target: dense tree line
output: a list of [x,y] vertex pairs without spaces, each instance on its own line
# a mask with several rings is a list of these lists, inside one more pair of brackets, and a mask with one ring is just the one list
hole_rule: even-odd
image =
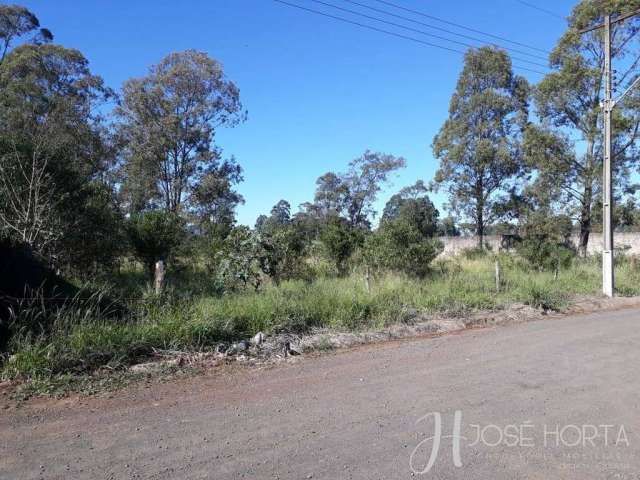
[[[559,268],[571,254],[570,233],[576,228],[581,236],[577,248],[585,254],[590,232],[598,230],[602,143],[600,129],[603,56],[599,32],[578,35],[578,29],[598,23],[604,13],[621,14],[640,8],[640,0],[583,0],[574,8],[567,30],[549,57],[552,71],[535,86],[514,73],[509,54],[493,46],[469,50],[450,102],[449,116],[433,141],[433,152],[440,164],[435,179],[400,189],[386,204],[379,218],[374,208],[379,195],[406,160],[391,154],[367,150],[348,164],[344,172],[327,172],[317,179],[314,198],[293,212],[290,203],[282,199],[251,228],[236,224],[236,208],[245,201],[237,189],[243,178],[243,170],[234,157],[226,158],[216,140],[218,129],[235,127],[247,119],[238,86],[225,75],[222,64],[197,50],[170,53],[141,77],[127,80],[119,93],[106,86],[80,51],[55,44],[53,32],[41,27],[35,14],[20,6],[0,5],[0,236],[30,248],[51,267],[70,276],[87,277],[112,273],[124,257],[135,257],[150,271],[160,258],[172,266],[187,259],[204,266],[221,291],[259,287],[267,279],[275,283],[290,279],[311,279],[321,275],[344,275],[357,267],[372,273],[389,270],[422,277],[443,246],[437,238],[472,230],[482,250],[487,231],[503,223],[521,233],[523,256],[542,268]],[[615,113],[616,220],[622,229],[640,225],[640,211],[635,202],[631,173],[637,170],[637,136],[640,125],[640,93],[634,92]],[[623,88],[637,78],[640,55],[637,18],[614,26],[614,55],[626,69],[618,73],[618,85]],[[442,217],[428,195],[438,189],[448,194],[450,217]]]

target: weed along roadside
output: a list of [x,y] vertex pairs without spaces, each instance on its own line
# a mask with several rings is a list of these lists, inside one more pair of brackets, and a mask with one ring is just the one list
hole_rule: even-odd
[[[88,386],[92,377],[108,388],[119,385],[127,373],[146,374],[211,367],[231,361],[262,364],[277,362],[300,353],[327,350],[375,341],[418,335],[440,334],[471,327],[500,324],[543,318],[555,312],[574,311],[576,305],[590,305],[585,299],[598,294],[600,267],[596,259],[576,259],[570,267],[559,271],[532,271],[518,256],[500,253],[500,289],[496,292],[495,255],[474,254],[437,260],[428,275],[420,279],[399,275],[386,274],[371,278],[369,292],[360,271],[343,278],[320,278],[312,282],[288,281],[266,287],[258,292],[240,292],[230,295],[189,297],[169,288],[162,297],[153,294],[130,303],[127,316],[116,320],[99,317],[99,309],[89,311],[86,303],[70,304],[58,310],[48,333],[37,336],[14,336],[11,353],[2,364],[2,379],[33,386],[34,393],[61,392],[50,385],[66,385],[68,389],[101,390]],[[628,296],[639,294],[640,272],[633,261],[618,261],[618,284]],[[22,309],[22,323],[41,314],[41,304],[34,302],[31,309]],[[597,309],[604,305],[600,300],[591,306]]]

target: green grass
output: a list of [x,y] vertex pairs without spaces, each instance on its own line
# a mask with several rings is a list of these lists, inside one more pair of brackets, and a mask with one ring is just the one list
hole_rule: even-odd
[[[39,378],[71,373],[84,374],[104,367],[118,369],[141,360],[155,349],[207,350],[219,342],[249,337],[259,331],[274,333],[287,331],[304,332],[317,327],[349,331],[382,327],[406,320],[408,308],[427,313],[446,312],[452,315],[462,315],[472,311],[501,308],[515,302],[527,303],[537,308],[562,309],[575,295],[600,293],[600,264],[597,258],[575,261],[571,268],[560,272],[556,280],[551,272],[531,271],[516,257],[502,255],[500,259],[503,280],[500,291],[496,293],[493,256],[436,261],[429,277],[419,281],[392,274],[371,280],[371,293],[366,291],[362,276],[356,273],[347,278],[322,278],[312,283],[289,281],[277,286],[267,286],[261,293],[250,292],[225,296],[187,296],[184,291],[167,301],[147,295],[133,305],[130,318],[117,321],[81,314],[69,308],[57,314],[49,331],[36,337],[32,335],[16,335],[10,345],[9,357],[1,367],[2,378]],[[622,257],[617,264],[618,293],[624,295],[640,295],[640,266]]]

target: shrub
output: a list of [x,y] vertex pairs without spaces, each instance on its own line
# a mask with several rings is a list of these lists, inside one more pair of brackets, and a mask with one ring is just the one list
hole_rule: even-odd
[[528,292],[528,297],[525,301],[525,303],[535,308],[539,308],[545,310],[559,311],[566,306],[567,300],[566,295],[559,291],[551,288],[538,285],[534,283],[529,288]]
[[307,246],[303,233],[292,224],[280,224],[264,228],[259,238],[262,251],[260,262],[262,271],[270,277],[276,284],[283,280],[309,278],[309,271],[304,261]]
[[217,279],[225,291],[233,291],[251,286],[254,290],[258,290],[262,282],[262,273],[261,264],[264,253],[258,235],[245,226],[241,226],[233,229],[224,242],[222,249],[217,255]]
[[575,255],[575,250],[566,245],[540,235],[524,238],[518,248],[518,253],[528,262],[530,266],[539,270],[550,270],[557,271],[561,269],[565,269],[570,266]]
[[569,267],[576,253],[570,242],[571,226],[571,220],[564,216],[549,216],[542,213],[536,213],[529,217],[523,227],[523,239],[518,246],[517,250],[521,257],[525,259],[531,267],[540,270],[550,270],[556,271]]
[[339,275],[343,276],[347,273],[348,261],[352,254],[363,241],[363,235],[361,231],[350,226],[345,220],[338,217],[330,217],[320,234],[320,240],[324,248],[324,253],[334,264]]
[[430,264],[442,250],[442,244],[439,240],[425,236],[418,228],[408,222],[401,220],[384,222],[376,232],[368,237],[365,243],[364,250],[365,261],[376,270],[386,269],[407,274],[416,277],[424,277],[429,272]]

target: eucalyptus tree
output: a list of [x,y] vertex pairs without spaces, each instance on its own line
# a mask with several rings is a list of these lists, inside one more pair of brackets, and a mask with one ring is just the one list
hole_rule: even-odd
[[[233,127],[247,117],[241,103],[238,87],[226,77],[221,64],[204,53],[193,49],[170,54],[150,69],[147,76],[128,80],[124,85],[121,105],[115,110],[120,120],[119,131],[124,150],[123,179],[123,192],[131,210],[160,207],[169,212],[182,213],[190,207],[189,200],[208,203],[210,208],[217,201],[216,192],[226,197],[225,209],[241,201],[231,186],[241,179],[239,170],[221,160],[220,150],[215,144],[215,133],[221,126]],[[205,212],[212,210],[205,205]],[[222,177],[223,182],[216,182]]]
[[47,43],[53,40],[53,35],[48,29],[40,27],[40,23],[36,15],[26,8],[18,5],[0,5],[0,64],[3,62],[11,47],[17,41],[26,39],[28,43],[37,44]]
[[382,188],[389,180],[391,174],[406,165],[406,160],[402,157],[366,150],[364,154],[350,162],[348,170],[340,174],[329,172],[319,177],[316,183],[317,187],[314,202],[315,210],[326,216],[338,215],[346,219],[351,227],[370,227],[370,217],[375,215],[373,204]]
[[[112,226],[91,221],[98,207],[113,210],[110,201],[94,202],[91,197],[96,195],[104,198],[104,189],[99,184],[100,176],[109,166],[110,156],[98,107],[111,97],[112,93],[104,84],[101,78],[91,73],[87,60],[79,51],[52,44],[22,44],[9,52],[0,66],[0,151],[0,230],[13,239],[26,244],[59,265],[61,261],[68,261],[100,236],[97,232]],[[85,228],[95,234],[76,243],[74,234]],[[105,218],[117,218],[110,212],[103,211]]]
[[243,180],[243,171],[240,165],[232,158],[214,162],[205,168],[204,172],[193,186],[189,201],[193,214],[203,232],[218,238],[224,238],[230,231],[235,222],[235,210],[238,205],[244,204],[244,198],[234,187]]
[[[640,8],[640,0],[582,0],[573,10],[568,20],[568,28],[550,55],[550,64],[554,71],[545,76],[534,91],[535,105],[542,124],[529,126],[526,139],[528,163],[538,171],[535,191],[544,193],[550,201],[573,216],[580,228],[579,250],[585,255],[594,218],[593,208],[601,190],[602,154],[603,147],[601,102],[603,98],[604,76],[603,29],[582,34],[579,30],[601,23],[605,14],[616,16],[631,12]],[[635,91],[617,106],[613,116],[613,146],[616,190],[619,195],[628,184],[630,164],[637,153],[636,139],[640,126],[640,95]],[[619,89],[627,87],[640,74],[640,40],[637,34],[640,28],[640,20],[636,17],[612,25],[612,53],[617,70],[616,85]]]
[[478,239],[478,246],[482,248],[486,225],[491,222],[493,207],[499,193],[513,187],[514,182],[525,170],[522,158],[521,143],[522,132],[527,121],[529,86],[524,78],[513,74],[511,60],[506,52],[492,47],[485,47],[467,52],[464,66],[451,99],[448,118],[434,139],[433,150],[440,163],[433,184],[436,189],[444,187],[449,195],[449,205],[452,210],[473,221]]

